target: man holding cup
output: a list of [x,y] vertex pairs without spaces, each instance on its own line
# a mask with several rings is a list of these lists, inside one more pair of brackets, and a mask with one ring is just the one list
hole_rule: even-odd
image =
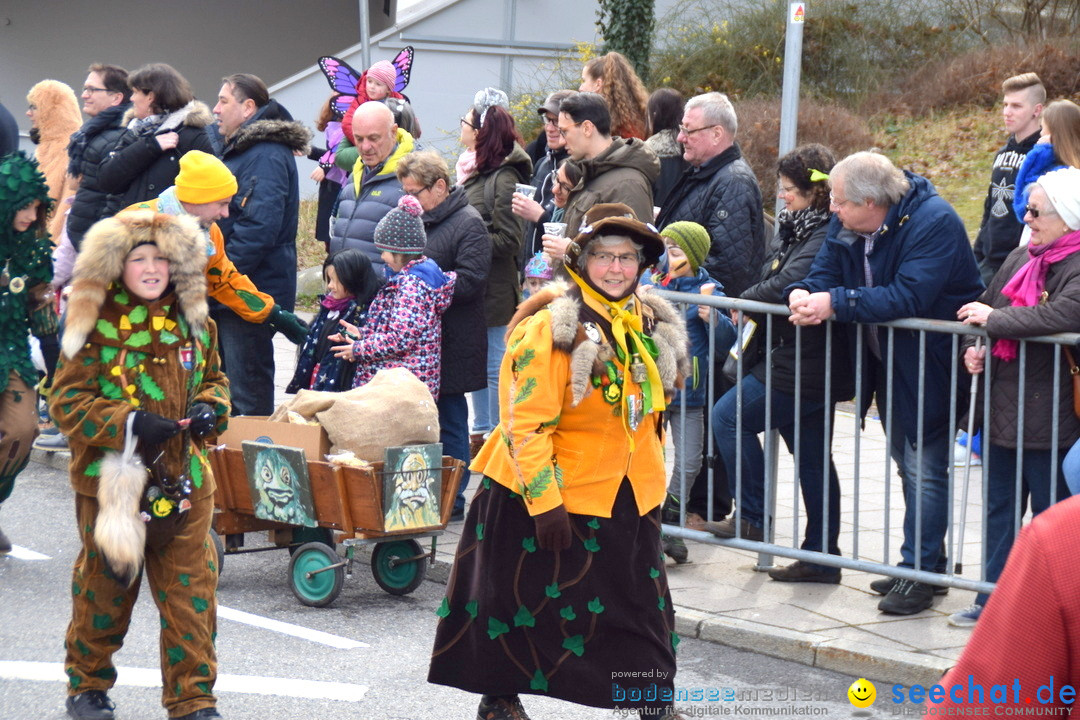
[[534,193],[528,196],[517,193],[513,196],[512,211],[526,221],[522,246],[522,268],[538,252],[542,251],[542,235],[546,233],[544,224],[550,222],[555,205],[553,187],[554,174],[559,165],[568,155],[565,139],[558,130],[558,116],[560,103],[575,92],[571,90],[559,90],[548,95],[543,104],[536,109],[542,119],[547,149],[546,155],[536,164],[531,183],[536,189]]

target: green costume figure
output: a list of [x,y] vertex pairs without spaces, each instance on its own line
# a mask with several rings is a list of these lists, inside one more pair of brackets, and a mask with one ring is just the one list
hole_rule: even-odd
[[[51,247],[45,227],[45,220],[51,204],[45,179],[36,162],[17,152],[0,158],[0,505],[11,495],[16,477],[26,465],[34,438],[37,434],[37,394],[38,373],[32,364],[28,335],[38,311],[47,306],[50,293],[48,283],[52,278]],[[12,544],[0,529],[0,554],[11,552]]]
[[[87,231],[75,269],[62,342],[62,352],[49,405],[59,429],[69,437],[71,482],[76,492],[76,513],[82,548],[75,563],[72,587],[73,614],[66,637],[67,713],[80,720],[111,720],[114,706],[107,693],[117,679],[111,656],[124,642],[144,567],[160,616],[160,643],[164,705],[170,717],[188,720],[220,718],[212,690],[217,675],[215,654],[217,558],[209,537],[215,484],[205,452],[226,425],[230,406],[227,380],[220,368],[216,327],[208,317],[205,271],[206,244],[194,219],[138,210],[103,220]],[[150,472],[134,458],[141,456]]]

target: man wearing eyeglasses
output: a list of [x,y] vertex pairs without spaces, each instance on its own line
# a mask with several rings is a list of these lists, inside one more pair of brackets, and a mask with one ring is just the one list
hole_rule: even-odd
[[67,149],[69,162],[68,173],[81,178],[66,223],[68,237],[73,247],[78,250],[84,234],[92,225],[104,216],[108,194],[100,188],[98,180],[99,167],[124,132],[123,116],[131,106],[127,71],[117,65],[95,64],[88,68],[88,74],[81,93],[82,109],[87,119],[79,130],[72,135]]
[[[830,173],[831,207],[836,216],[806,279],[786,287],[793,325],[816,325],[831,319],[845,324],[852,367],[862,366],[859,410],[864,415],[875,400],[901,480],[905,506],[900,567],[931,572],[945,571],[944,543],[949,513],[948,472],[953,433],[949,425],[952,354],[951,335],[880,327],[874,324],[909,317],[955,321],[958,308],[980,296],[984,286],[961,219],[927,179],[895,167],[883,154],[859,151],[836,164]],[[885,577],[870,584],[871,590],[885,596],[877,607],[885,614],[910,615],[928,609],[940,589],[929,583]],[[924,342],[925,362],[919,355]]]
[[629,206],[643,223],[653,218],[652,184],[659,175],[661,163],[641,139],[613,137],[611,133],[611,118],[606,100],[600,94],[578,91],[561,102],[557,128],[565,140],[568,155],[582,167],[582,179],[570,193],[565,210],[566,233],[570,238],[578,234],[586,212],[596,204],[621,202]]
[[575,92],[571,90],[559,90],[548,95],[544,103],[536,109],[542,120],[547,149],[545,156],[536,163],[531,183],[537,190],[531,199],[515,192],[512,198],[512,211],[526,221],[523,239],[520,267],[524,268],[535,253],[542,250],[543,223],[550,221],[554,206],[554,173],[560,164],[568,155],[565,138],[560,134],[558,126],[558,115],[561,102]]
[[765,256],[765,243],[761,192],[754,173],[743,158],[736,140],[737,117],[729,99],[721,93],[711,92],[690,99],[686,104],[677,140],[684,148],[684,158],[690,165],[670,192],[657,219],[659,229],[678,221],[692,221],[704,226],[711,236],[711,247],[703,265],[710,275],[720,281],[726,294],[735,297],[756,281]]

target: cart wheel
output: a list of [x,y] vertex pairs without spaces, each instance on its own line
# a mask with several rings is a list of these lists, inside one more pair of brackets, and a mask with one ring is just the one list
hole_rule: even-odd
[[289,570],[290,582],[293,593],[302,604],[314,607],[325,607],[334,601],[341,591],[344,580],[344,567],[337,567],[310,575],[308,574],[341,562],[339,557],[333,548],[320,542],[310,542],[300,547],[291,558]]
[[220,577],[223,571],[225,559],[225,550],[223,542],[217,532],[212,529],[209,532],[212,543],[216,551],[217,559],[216,563],[218,575]]
[[377,543],[374,547],[371,558],[373,576],[379,586],[388,593],[395,595],[404,595],[412,592],[421,584],[426,574],[428,559],[408,560],[422,554],[421,546],[414,540],[400,540],[396,541]]
[[289,547],[289,551],[290,555],[294,555],[300,547],[307,543],[315,542],[324,544],[333,549],[336,545],[333,530],[328,528],[316,527],[298,527],[293,529],[292,536],[292,543]]

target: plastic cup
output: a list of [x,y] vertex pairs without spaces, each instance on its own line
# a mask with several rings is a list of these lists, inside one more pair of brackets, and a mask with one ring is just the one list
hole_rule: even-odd
[[566,237],[567,224],[562,222],[545,222],[543,225],[545,235],[556,237]]
[[531,199],[532,199],[536,191],[536,187],[525,183],[515,183],[515,193],[522,194]]

